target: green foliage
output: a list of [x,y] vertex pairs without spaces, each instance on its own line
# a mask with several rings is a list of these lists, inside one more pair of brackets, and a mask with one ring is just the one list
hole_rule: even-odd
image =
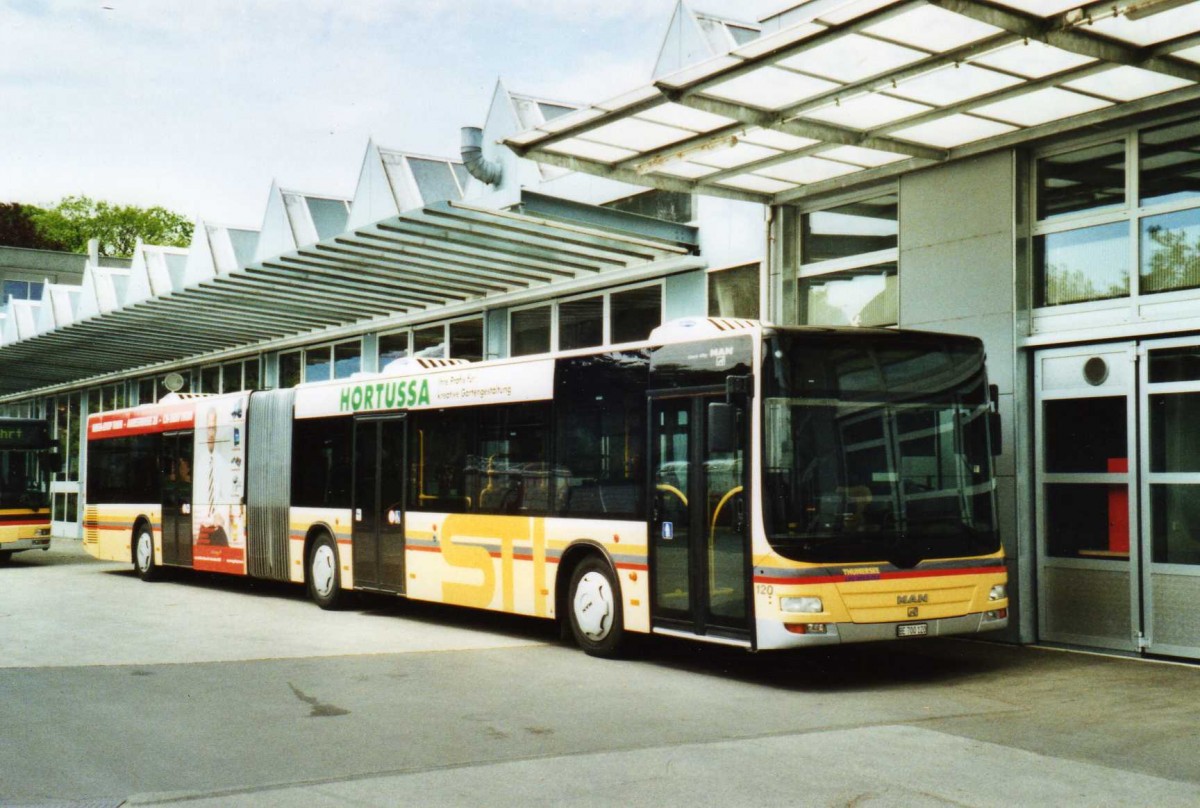
[[65,249],[75,252],[86,252],[88,239],[98,238],[100,255],[110,257],[131,257],[139,236],[145,243],[166,246],[188,246],[193,232],[193,224],[182,216],[159,206],[145,208],[129,205],[116,205],[82,196],[67,196],[52,208],[34,211],[33,219],[40,234],[45,238],[63,245]]
[[56,250],[66,250],[65,245],[60,242],[46,236],[39,230],[35,220],[36,214],[43,212],[39,207],[17,203],[0,203],[0,245],[33,249]]
[[1189,241],[1189,228],[1173,229],[1156,224],[1149,227],[1144,251],[1149,253],[1149,260],[1143,262],[1142,275],[1142,292],[1152,292],[1191,288],[1200,285],[1200,241],[1193,243]]

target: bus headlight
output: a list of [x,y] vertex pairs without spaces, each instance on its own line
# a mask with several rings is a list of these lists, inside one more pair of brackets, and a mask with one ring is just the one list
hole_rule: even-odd
[[781,610],[786,613],[821,613],[824,611],[822,599],[818,597],[781,597],[780,602]]
[[1006,585],[1002,584],[997,584],[992,587],[988,597],[989,601],[995,601],[1007,599],[1007,594]]

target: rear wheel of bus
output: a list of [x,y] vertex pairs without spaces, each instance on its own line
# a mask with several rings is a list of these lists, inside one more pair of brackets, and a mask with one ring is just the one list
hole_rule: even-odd
[[573,572],[569,590],[568,617],[572,634],[579,647],[590,655],[609,658],[619,657],[624,649],[625,639],[620,593],[615,574],[608,562],[594,555],[579,563]]
[[154,557],[154,547],[152,531],[147,525],[143,524],[136,529],[133,553],[133,561],[136,572],[143,581],[154,581],[160,576],[161,569],[156,563]]

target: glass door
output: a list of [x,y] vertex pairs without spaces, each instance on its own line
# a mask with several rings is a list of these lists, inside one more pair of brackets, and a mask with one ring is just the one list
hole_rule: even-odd
[[708,439],[708,405],[722,402],[716,397],[655,398],[651,403],[651,461],[653,470],[651,518],[653,613],[655,626],[701,635],[744,637],[750,625],[746,582],[748,573],[748,522],[745,474],[746,424],[743,407],[734,404],[728,412],[733,444],[716,448]]
[[1200,658],[1200,550],[1200,427],[1200,342],[1179,340],[1148,342],[1141,348],[1141,496],[1144,504],[1140,527],[1145,540],[1141,553],[1145,649],[1157,654]]
[[404,518],[405,418],[358,418],[354,426],[354,488],[352,546],[355,585],[395,592],[404,592]]
[[1055,642],[1118,650],[1135,650],[1139,647],[1141,627],[1136,451],[1135,345],[1129,343],[1041,351],[1035,357],[1036,505],[1038,540],[1039,638]]

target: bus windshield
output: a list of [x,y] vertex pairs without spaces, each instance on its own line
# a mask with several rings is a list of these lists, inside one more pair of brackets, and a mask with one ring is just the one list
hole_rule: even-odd
[[47,482],[47,465],[44,461],[49,442],[46,433],[46,426],[43,422],[29,421],[0,421],[0,507],[37,509],[46,507],[48,503]]
[[783,332],[766,340],[763,378],[764,511],[768,541],[784,557],[813,562],[885,561],[907,568],[927,559],[983,555],[999,549],[993,509],[994,487],[982,345],[976,339],[892,332]]

